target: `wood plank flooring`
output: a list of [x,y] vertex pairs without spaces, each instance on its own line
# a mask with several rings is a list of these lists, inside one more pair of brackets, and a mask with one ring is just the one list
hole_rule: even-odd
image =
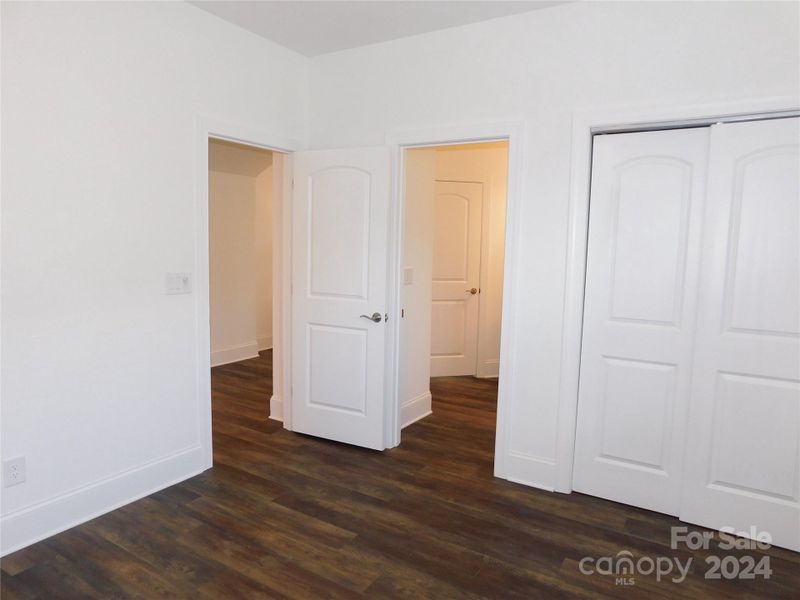
[[[677,519],[587,496],[550,493],[492,478],[496,382],[467,378],[443,378],[432,381],[434,415],[403,430],[402,446],[380,453],[290,433],[266,418],[271,385],[271,356],[268,351],[259,358],[213,369],[214,469],[6,557],[0,561],[2,599],[139,598],[388,598],[475,599],[624,597],[629,598],[800,598],[800,555],[779,549],[736,552],[734,556],[770,557],[772,575],[769,580],[706,580],[706,557],[719,551],[670,550],[670,527],[682,525]],[[689,575],[683,583],[636,574],[633,585],[616,585],[614,575],[583,575],[578,568],[582,557],[615,556],[625,550],[641,557],[693,559]]]

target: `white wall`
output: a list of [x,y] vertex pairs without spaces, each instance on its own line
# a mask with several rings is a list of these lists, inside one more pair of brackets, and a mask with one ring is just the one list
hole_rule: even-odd
[[2,490],[2,551],[8,551],[207,468],[201,449],[195,295],[164,295],[165,272],[195,272],[195,190],[197,149],[196,120],[198,113],[296,140],[306,137],[307,60],[185,3],[24,3],[2,2],[2,456],[27,458],[27,482]]
[[499,368],[504,256],[508,152],[507,142],[488,143],[440,147],[436,151],[436,179],[450,181],[471,181],[484,183],[485,196],[484,215],[482,233],[481,266],[481,287],[476,377],[497,377]]
[[255,230],[255,248],[256,262],[255,266],[256,280],[256,341],[259,352],[273,347],[273,278],[272,274],[273,250],[273,211],[272,207],[273,183],[273,165],[272,160],[256,178],[256,200],[254,220]]
[[554,479],[563,313],[572,112],[580,108],[627,105],[636,106],[720,102],[755,96],[799,94],[798,11],[797,3],[591,2],[566,4],[515,16],[318,57],[312,61],[310,138],[314,147],[358,146],[384,143],[387,132],[493,120],[524,119],[526,127],[522,160],[519,262],[511,303],[519,313],[518,329],[503,333],[514,337],[513,379],[505,383],[511,396],[508,462],[516,480],[552,488]]
[[403,285],[401,307],[404,312],[400,326],[399,374],[400,422],[403,427],[431,413],[430,372],[433,235],[433,207],[436,172],[436,149],[408,149],[405,158],[405,220],[403,246],[404,269],[411,269],[413,281]]
[[219,365],[255,357],[259,350],[271,347],[272,333],[272,208],[272,152],[213,139],[209,144],[209,268],[211,365]]
[[256,337],[256,281],[255,230],[254,224],[256,203],[255,178],[231,173],[209,171],[209,262],[211,366],[255,357],[258,352]]

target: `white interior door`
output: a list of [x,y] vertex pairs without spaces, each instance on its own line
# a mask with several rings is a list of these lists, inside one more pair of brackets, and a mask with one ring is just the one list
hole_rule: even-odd
[[390,185],[390,161],[388,148],[377,148],[299,152],[294,155],[294,173],[292,261],[292,427],[296,431],[351,444],[384,450],[384,386],[387,241],[387,222]]
[[479,183],[444,181],[437,181],[434,198],[431,340],[431,377],[476,374],[480,274],[483,185]]
[[594,140],[584,320],[574,474],[574,490],[674,515],[679,513],[686,412],[691,373],[708,129],[686,129],[596,136]]
[[751,531],[769,533],[775,544],[800,551],[800,190],[799,119],[793,118],[712,126],[707,204],[695,360],[681,519],[714,528],[731,527],[752,537]]

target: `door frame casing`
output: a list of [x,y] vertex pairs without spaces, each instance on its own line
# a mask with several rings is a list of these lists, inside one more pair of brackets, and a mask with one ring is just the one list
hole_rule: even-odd
[[[195,261],[194,286],[196,323],[195,334],[197,369],[198,412],[197,416],[205,468],[213,467],[210,344],[209,223],[208,146],[210,139],[229,141],[272,151],[279,158],[280,168],[274,169],[273,194],[273,239],[279,242],[273,245],[273,282],[275,272],[280,273],[280,284],[273,287],[273,356],[279,366],[272,380],[280,385],[280,396],[273,395],[269,401],[270,417],[283,421],[286,428],[291,430],[291,387],[285,383],[290,381],[290,365],[291,271],[291,237],[286,233],[291,231],[291,192],[292,153],[303,149],[303,144],[296,140],[264,131],[254,126],[220,120],[197,114],[195,121]],[[276,190],[281,199],[277,203]],[[280,216],[274,220],[275,212]]]
[[514,382],[512,373],[517,315],[515,288],[519,250],[519,218],[522,194],[522,158],[526,124],[524,120],[511,120],[447,126],[423,130],[405,130],[386,133],[386,142],[391,151],[393,170],[392,200],[389,219],[389,263],[387,267],[388,289],[388,313],[391,318],[387,334],[386,381],[387,415],[385,429],[386,446],[392,448],[400,443],[401,431],[399,387],[400,383],[399,363],[400,319],[403,255],[402,246],[405,230],[405,150],[416,148],[497,141],[508,141],[508,171],[502,312],[494,472],[497,477],[508,478],[507,461],[510,423]]
[[715,122],[720,122],[795,115],[800,109],[800,102],[796,95],[777,95],[726,102],[677,106],[633,107],[628,106],[573,111],[572,120],[572,139],[568,227],[562,332],[561,367],[557,419],[555,474],[554,491],[571,493],[577,418],[586,268],[586,258],[589,222],[591,168],[593,136],[599,133],[623,132],[710,125]]

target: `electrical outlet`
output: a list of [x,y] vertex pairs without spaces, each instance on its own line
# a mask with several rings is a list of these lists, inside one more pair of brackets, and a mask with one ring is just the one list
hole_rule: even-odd
[[4,487],[8,487],[22,483],[26,480],[26,466],[25,457],[17,457],[3,462],[3,483]]
[[191,278],[189,273],[167,273],[165,277],[165,292],[167,295],[186,294],[191,293]]

